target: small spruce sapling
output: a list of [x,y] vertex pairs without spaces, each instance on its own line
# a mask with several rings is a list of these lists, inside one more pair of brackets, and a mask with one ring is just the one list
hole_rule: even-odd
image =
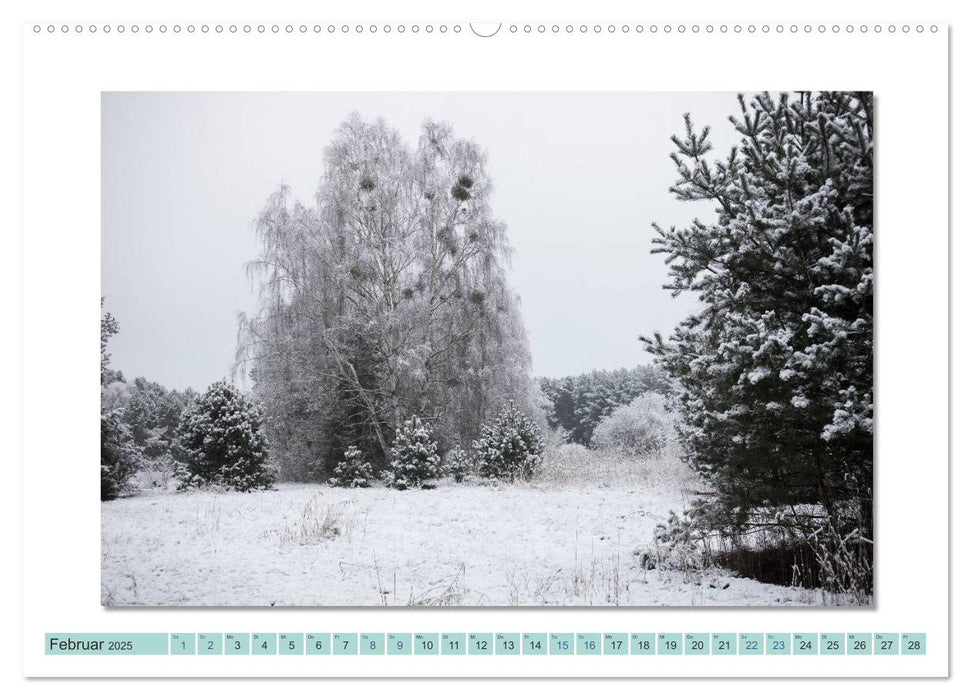
[[444,473],[454,479],[456,483],[461,483],[467,478],[473,475],[477,471],[477,467],[474,455],[462,449],[454,449],[447,454],[444,465]]
[[352,445],[344,451],[344,460],[338,463],[333,473],[333,477],[327,481],[331,487],[355,488],[368,488],[373,477],[373,469],[371,464],[363,459],[362,453],[356,446]]
[[511,481],[518,479],[529,480],[534,474],[542,459],[544,444],[538,428],[535,423],[520,411],[513,401],[503,408],[494,424],[483,426],[480,439],[472,445],[481,476],[493,479]]
[[440,460],[437,442],[433,440],[430,428],[418,416],[414,416],[398,428],[392,450],[391,469],[383,474],[386,482],[389,486],[400,489],[413,488],[427,488],[430,481],[441,476]]

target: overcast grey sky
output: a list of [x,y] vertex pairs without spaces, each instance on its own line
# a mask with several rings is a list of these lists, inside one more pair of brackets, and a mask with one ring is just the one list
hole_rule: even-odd
[[103,204],[102,280],[107,309],[118,318],[122,330],[111,342],[112,365],[130,377],[145,376],[173,388],[202,387],[229,374],[235,350],[237,310],[251,311],[255,297],[243,266],[258,253],[253,222],[271,191],[284,181],[303,202],[310,204],[321,172],[321,154],[339,123],[354,109],[367,119],[382,116],[414,145],[424,117],[452,122],[457,136],[474,139],[487,150],[494,183],[493,210],[508,226],[508,237],[515,250],[510,279],[520,297],[536,375],[559,376],[603,368],[631,367],[649,360],[637,338],[657,330],[667,333],[692,309],[692,299],[673,299],[661,288],[667,278],[662,256],[650,255],[653,222],[677,226],[712,213],[710,206],[678,203],[667,190],[674,183],[670,135],[682,133],[682,114],[690,111],[697,125],[710,125],[717,153],[738,140],[726,118],[738,108],[731,93],[104,93],[102,102]]

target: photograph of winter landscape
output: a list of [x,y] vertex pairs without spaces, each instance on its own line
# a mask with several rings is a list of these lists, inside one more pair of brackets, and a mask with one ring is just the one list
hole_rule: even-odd
[[871,93],[111,93],[102,94],[101,507],[101,604],[107,606],[873,606],[873,320],[874,102]]

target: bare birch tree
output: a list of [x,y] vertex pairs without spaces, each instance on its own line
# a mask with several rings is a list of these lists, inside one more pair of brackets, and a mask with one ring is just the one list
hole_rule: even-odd
[[251,377],[256,394],[267,407],[267,430],[285,478],[325,477],[348,445],[359,445],[368,458],[387,465],[394,429],[415,414],[433,423],[442,448],[470,445],[482,423],[508,399],[527,401],[530,394],[530,358],[517,300],[505,278],[510,256],[504,225],[494,217],[489,203],[491,184],[483,151],[473,142],[456,138],[447,124],[426,121],[416,148],[410,148],[382,119],[369,124],[354,114],[339,127],[324,156],[324,168],[313,207],[292,201],[286,186],[271,195],[256,224],[263,250],[249,269],[259,288],[259,311],[253,318],[240,318],[239,364]]

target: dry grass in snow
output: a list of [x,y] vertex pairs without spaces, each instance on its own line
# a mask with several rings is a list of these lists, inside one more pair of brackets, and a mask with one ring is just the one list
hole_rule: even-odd
[[814,591],[765,584],[717,570],[695,574],[642,570],[634,550],[650,538],[655,525],[690,501],[691,478],[670,454],[648,462],[602,456],[569,446],[556,451],[536,480],[528,484],[505,485],[444,483],[434,490],[339,489],[316,485],[284,485],[273,491],[242,493],[156,491],[103,504],[102,602],[107,605],[289,606],[450,605],[478,606],[541,605],[601,606],[706,605],[799,605],[819,602]]

